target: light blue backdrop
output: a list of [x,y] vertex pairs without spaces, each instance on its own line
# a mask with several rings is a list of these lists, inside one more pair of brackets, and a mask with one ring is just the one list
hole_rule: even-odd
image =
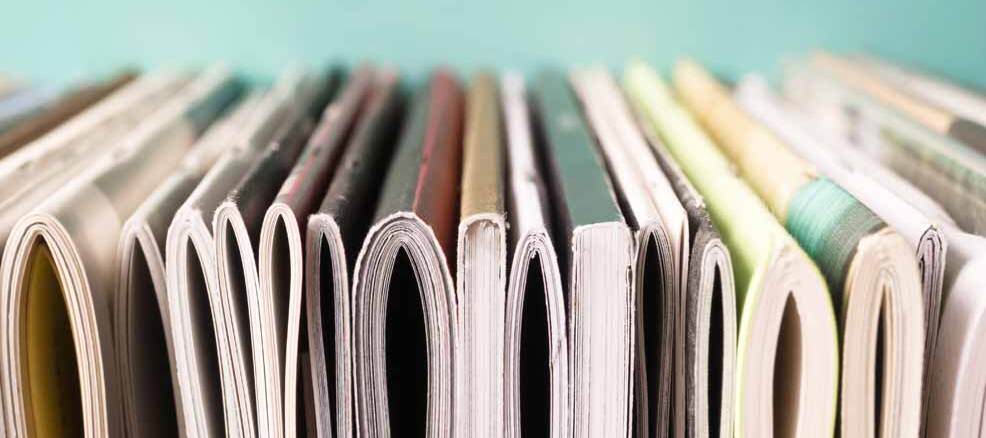
[[666,68],[678,56],[690,55],[729,77],[755,69],[775,74],[781,60],[800,56],[816,46],[841,51],[866,51],[922,67],[986,89],[986,0],[932,1],[927,0],[741,1],[642,1],[630,0],[560,1],[465,1],[295,0],[276,2],[216,0],[161,0],[44,1],[9,0],[0,5],[0,70],[43,81],[62,81],[131,64],[148,67],[201,65],[219,58],[255,77],[268,77],[288,63],[340,60],[350,63],[366,58],[394,63],[417,77],[436,63],[449,63],[467,72],[481,66],[516,67],[529,72],[541,66],[603,63],[617,68],[630,56],[640,56]]

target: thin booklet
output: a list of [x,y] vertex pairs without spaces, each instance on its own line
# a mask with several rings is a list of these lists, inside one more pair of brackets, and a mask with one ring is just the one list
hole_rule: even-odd
[[[894,197],[918,210],[909,215],[920,223],[937,223],[943,240],[947,243],[942,280],[941,315],[937,327],[929,327],[929,331],[937,329],[936,339],[927,373],[926,411],[922,425],[928,436],[975,436],[986,419],[983,414],[981,385],[977,383],[986,380],[984,368],[977,365],[984,359],[981,347],[984,342],[981,322],[986,314],[986,302],[981,274],[986,267],[986,238],[961,231],[935,203],[905,180],[884,177],[891,172],[870,157],[844,145],[853,142],[844,132],[834,132],[830,130],[813,132],[831,140],[827,143],[834,154],[848,156],[834,164],[854,176],[861,174],[874,178],[869,180],[861,179],[846,183],[847,189],[858,191],[861,200],[869,203],[875,211],[886,209],[882,204],[891,203]],[[877,197],[861,195],[867,192],[864,183],[876,185]],[[806,89],[792,86],[788,90],[803,100]],[[818,108],[799,106],[802,111]]]
[[735,409],[733,405],[736,361],[737,319],[737,303],[732,264],[730,254],[707,210],[703,198],[690,182],[650,125],[641,122],[641,126],[665,174],[672,184],[688,216],[690,248],[686,276],[685,304],[681,316],[685,331],[678,336],[684,344],[684,405],[675,407],[684,411],[685,423],[684,432],[687,437],[732,436]]
[[531,116],[523,77],[517,73],[508,73],[501,78],[500,90],[508,159],[508,188],[509,246],[512,250],[506,296],[504,352],[504,402],[505,436],[513,438],[528,435],[557,438],[569,436],[570,424],[569,348],[566,319],[567,297],[563,287],[558,255],[554,242],[553,216],[543,164],[544,154],[533,139]]
[[249,434],[255,426],[242,420],[253,415],[251,388],[243,386],[254,382],[241,372],[239,381],[233,378],[233,352],[245,362],[251,358],[244,339],[249,336],[248,328],[236,325],[242,335],[239,339],[227,333],[239,320],[233,321],[233,313],[221,298],[212,218],[218,206],[268,144],[288,114],[296,109],[290,106],[292,102],[304,103],[312,99],[312,77],[292,72],[284,75],[254,108],[236,135],[228,139],[229,147],[202,179],[175,214],[168,229],[165,257],[169,312],[174,345],[181,421],[185,433],[191,436],[223,434],[230,427]]
[[177,435],[181,432],[180,401],[177,391],[178,381],[166,288],[165,247],[168,227],[175,213],[219,156],[225,151],[234,132],[240,129],[260,98],[258,93],[250,96],[210,128],[184,158],[179,168],[153,191],[123,226],[117,250],[117,274],[113,302],[115,340],[127,433],[135,435],[153,430],[162,435]]
[[[378,177],[386,172],[397,139],[405,103],[405,97],[396,72],[386,69],[369,73],[358,120],[318,210],[308,217],[305,246],[305,297],[304,301],[308,342],[310,377],[312,390],[313,429],[321,436],[353,436],[355,432],[355,406],[353,369],[354,363],[352,337],[352,289],[355,260],[370,226],[380,189]],[[326,140],[333,139],[342,131],[332,127],[326,131]]]
[[[106,160],[95,146],[105,144],[108,150],[111,145],[119,145],[121,141],[137,123],[124,115],[131,113],[139,113],[145,116],[157,108],[179,86],[175,83],[184,81],[173,80],[151,80],[143,78],[116,93],[105,101],[73,119],[57,129],[0,161],[0,178],[4,179],[4,188],[11,182],[21,181],[26,184],[18,190],[0,195],[2,210],[0,214],[0,245],[5,243],[12,228],[21,217],[63,187],[64,183],[79,174],[83,168],[75,166],[59,169],[48,159],[70,148],[86,149],[93,148],[93,160]],[[6,409],[7,404],[14,402],[0,396],[0,411],[11,414],[14,408]],[[8,385],[7,378],[0,376],[0,385]],[[0,370],[9,363],[1,362]],[[5,418],[1,425],[12,421]],[[59,172],[52,172],[50,167],[55,167]]]
[[[313,128],[313,119],[323,109],[330,90],[330,80],[319,74],[311,74],[312,88],[307,100],[296,100],[274,132],[269,143],[244,172],[216,209],[213,217],[214,241],[220,298],[230,318],[229,334],[238,348],[230,358],[237,380],[237,402],[242,404],[245,431],[252,431],[255,423],[260,425],[255,433],[262,436],[281,436],[284,432],[284,394],[283,336],[278,336],[278,326],[272,311],[265,303],[259,280],[258,257],[261,231],[266,212],[309,138]],[[255,408],[255,415],[266,420],[249,421]]]
[[743,79],[734,94],[744,109],[759,120],[802,157],[818,168],[820,172],[844,189],[882,218],[903,237],[914,252],[920,272],[926,329],[922,390],[922,419],[928,408],[928,377],[938,337],[943,284],[948,245],[943,226],[947,223],[928,216],[892,191],[887,189],[871,173],[859,167],[869,168],[873,166],[859,166],[868,159],[852,153],[851,147],[838,138],[823,139],[807,130],[811,123],[799,109],[770,92],[763,77],[748,77]]
[[704,200],[678,165],[652,126],[643,119],[642,108],[634,103],[633,107],[638,124],[662,170],[671,184],[687,216],[690,254],[683,275],[686,276],[683,307],[679,309],[682,331],[677,334],[677,342],[683,343],[683,367],[676,383],[684,398],[675,400],[673,410],[683,416],[684,426],[676,429],[677,435],[705,437],[710,436],[732,436],[734,413],[733,400],[736,362],[737,306],[732,264],[730,254],[706,208]]
[[[257,250],[259,262],[259,300],[261,316],[270,323],[261,325],[263,339],[269,343],[266,354],[274,354],[266,359],[276,366],[276,381],[270,382],[277,391],[280,403],[272,408],[281,410],[284,435],[291,436],[315,429],[317,425],[298,415],[304,405],[302,396],[312,387],[299,384],[302,365],[308,364],[308,357],[301,354],[309,349],[304,336],[307,332],[303,324],[304,248],[302,229],[320,197],[324,195],[329,179],[353,129],[374,78],[374,71],[367,65],[354,72],[340,91],[338,97],[325,108],[317,126],[287,176],[283,177],[287,170],[284,166],[258,177],[276,182],[283,181],[274,199],[266,209],[260,230]],[[254,189],[249,196],[267,198]]]

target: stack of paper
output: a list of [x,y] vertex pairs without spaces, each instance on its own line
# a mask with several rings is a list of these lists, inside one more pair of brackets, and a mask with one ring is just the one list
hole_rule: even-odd
[[243,82],[222,66],[196,72],[129,74],[67,88],[0,84],[0,436],[462,437],[978,436],[984,420],[986,322],[986,99],[975,91],[872,57],[820,53],[786,71],[777,93],[761,76],[748,75],[732,87],[691,60],[675,64],[670,82],[639,60],[619,75],[601,66],[541,71],[529,83],[521,73],[481,70],[462,81],[448,68],[422,78],[374,65],[288,69],[270,85],[256,79]]

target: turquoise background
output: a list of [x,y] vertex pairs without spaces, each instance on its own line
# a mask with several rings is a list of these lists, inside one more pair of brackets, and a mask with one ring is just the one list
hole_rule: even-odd
[[529,72],[539,67],[602,63],[617,68],[629,57],[640,56],[666,69],[678,56],[690,55],[730,78],[752,69],[774,74],[783,59],[794,59],[819,46],[839,52],[865,51],[947,75],[986,90],[986,0],[934,1],[732,1],[648,1],[620,0],[523,2],[517,0],[473,2],[445,0],[407,1],[354,0],[332,1],[289,0],[280,2],[167,0],[154,2],[119,0],[90,1],[10,0],[0,7],[0,70],[38,81],[64,81],[129,65],[152,67],[198,66],[220,59],[253,77],[268,78],[287,65],[341,60],[351,64],[365,58],[395,64],[418,77],[436,63],[449,63],[467,73],[481,66],[512,67]]

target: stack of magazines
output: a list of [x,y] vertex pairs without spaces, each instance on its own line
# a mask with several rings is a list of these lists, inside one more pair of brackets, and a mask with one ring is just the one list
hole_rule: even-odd
[[788,66],[778,82],[751,74],[728,84],[694,61],[680,60],[665,74],[638,60],[618,72],[598,66],[533,74],[478,72],[467,79],[440,68],[423,81],[410,81],[393,68],[376,66],[287,70],[269,86],[249,85],[221,65],[197,72],[132,73],[59,89],[0,79],[0,436],[467,437],[831,437],[982,437],[986,408],[986,96],[941,79],[874,57],[818,52]]

